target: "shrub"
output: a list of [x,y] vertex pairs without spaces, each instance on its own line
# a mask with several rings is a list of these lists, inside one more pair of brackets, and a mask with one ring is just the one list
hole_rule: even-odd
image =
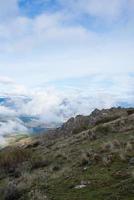
[[121,146],[121,144],[119,140],[115,139],[112,141],[112,142],[115,148],[120,148]]
[[111,131],[111,128],[108,126],[99,125],[98,127],[97,125],[96,132],[106,134]]
[[128,110],[127,111],[128,115],[134,114],[134,109],[130,109]]
[[131,152],[133,149],[133,145],[128,141],[126,145],[125,149],[127,152]]
[[82,152],[82,154],[80,156],[80,164],[81,166],[90,165],[91,164],[91,160],[93,155],[93,152],[91,151],[84,151],[86,152]]
[[36,169],[46,167],[50,164],[49,160],[44,160],[41,156],[37,155],[33,156],[32,157],[30,160],[31,169],[33,169],[31,170]]
[[52,168],[53,171],[58,171],[62,168],[57,164],[58,165],[54,165]]
[[132,145],[134,145],[134,136],[132,136],[134,135],[130,136],[129,140]]
[[59,152],[56,153],[55,158],[55,159],[59,159],[66,160],[68,159],[68,155],[64,153],[59,151]]
[[88,131],[88,135],[91,141],[94,140],[98,139],[97,138],[96,133],[94,131],[90,130]]
[[0,166],[1,170],[3,170],[7,172],[14,171],[17,166],[23,162],[29,160],[31,156],[31,152],[28,150],[23,149],[15,147],[8,150],[5,150],[0,153]]
[[42,191],[36,189],[32,191],[31,191],[28,196],[30,199],[31,200],[36,200],[34,199],[39,200],[48,200],[47,196],[46,195],[42,193]]
[[102,124],[105,123],[112,121],[113,121],[119,118],[119,116],[112,116],[110,117],[106,117],[97,121],[95,124],[96,125]]
[[102,159],[102,163],[103,161],[104,166],[108,166],[112,163],[113,159],[113,156],[111,155],[106,155],[108,156],[104,156]]
[[109,152],[110,151],[111,152],[114,148],[114,146],[112,142],[106,142],[102,144],[102,148],[101,146],[103,152]]
[[81,158],[81,166],[83,166],[88,165],[89,159],[88,157],[84,156]]
[[92,160],[96,163],[100,162],[102,159],[101,155],[97,153],[94,153],[92,157]]
[[4,189],[4,200],[15,200],[19,199],[21,195],[15,183],[14,182],[10,182]]
[[121,161],[126,161],[127,159],[126,153],[124,149],[120,149],[119,153],[119,157]]
[[86,126],[82,126],[78,128],[76,128],[71,132],[74,134],[76,134],[88,129],[90,127]]

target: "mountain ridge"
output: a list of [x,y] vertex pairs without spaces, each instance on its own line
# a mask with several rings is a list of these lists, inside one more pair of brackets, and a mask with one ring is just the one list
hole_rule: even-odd
[[2,200],[55,200],[82,200],[80,199],[91,200],[133,200],[134,194],[134,113],[134,108],[118,108],[104,109],[101,110],[95,109],[90,115],[86,116],[79,115],[70,119],[58,128],[50,130],[46,133],[27,138],[22,138],[0,151],[0,168],[1,172],[0,179],[0,195]]

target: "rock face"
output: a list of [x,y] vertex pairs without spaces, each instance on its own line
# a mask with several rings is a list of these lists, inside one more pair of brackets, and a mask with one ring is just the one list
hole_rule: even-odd
[[129,161],[130,166],[131,165],[134,165],[134,157],[132,157]]
[[93,111],[89,117],[90,119],[90,123],[91,125],[95,125],[99,123],[103,123],[117,119],[121,117],[127,116],[128,114],[126,109],[120,108],[113,108],[109,109],[104,109],[100,110],[96,109]]
[[70,119],[59,128],[55,131],[58,133],[64,135],[69,135],[77,133],[85,130],[89,128],[87,127],[91,127],[102,123],[105,123],[117,120],[117,119],[122,118],[122,123],[126,123],[123,120],[124,117],[134,114],[133,109],[126,109],[122,108],[118,107],[120,108],[102,109],[103,110],[96,109],[88,116],[79,115],[75,117],[70,118]]
[[85,116],[79,115],[74,118],[70,118],[66,123],[64,123],[60,129],[60,132],[64,134],[69,134],[67,133],[71,134],[76,131],[87,129],[85,128],[90,124],[90,120],[88,116]]

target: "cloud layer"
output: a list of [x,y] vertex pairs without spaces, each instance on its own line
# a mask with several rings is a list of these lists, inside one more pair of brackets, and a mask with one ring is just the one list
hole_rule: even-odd
[[[134,83],[134,40],[133,36],[134,32],[134,0],[70,0],[57,0],[52,4],[50,0],[6,0],[0,2],[0,94],[1,98],[0,107],[0,116],[9,116],[8,120],[0,125],[0,134],[2,139],[4,134],[15,132],[27,131],[27,127],[20,119],[21,115],[38,117],[40,123],[33,121],[38,124],[43,123],[46,125],[62,122],[77,114],[89,114],[95,107],[99,108],[123,105],[133,105],[134,95],[133,89]],[[3,102],[2,98],[6,97],[7,101]]]
[[[134,98],[134,94],[133,90],[134,84],[134,80],[132,75],[120,75],[120,79],[118,75],[112,76],[110,80],[105,75],[101,74],[94,74],[94,76],[73,79],[67,80],[62,80],[58,83],[53,83],[35,88],[26,88],[25,86],[17,84],[16,82],[7,77],[1,77],[0,82],[4,88],[7,87],[7,92],[3,91],[1,87],[0,88],[0,141],[1,145],[6,143],[5,136],[11,136],[15,134],[24,134],[31,133],[33,128],[47,128],[59,126],[59,125],[67,120],[71,117],[80,114],[88,115],[96,108],[100,109],[105,108],[109,108],[115,106],[133,106]],[[57,88],[53,86],[57,84]]]

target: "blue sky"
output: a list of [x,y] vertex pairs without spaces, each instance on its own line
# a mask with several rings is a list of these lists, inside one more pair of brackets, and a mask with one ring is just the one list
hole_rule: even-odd
[[46,1],[38,0],[19,0],[19,7],[21,11],[21,14],[26,15],[30,17],[35,17],[47,11],[47,12],[49,11],[50,12],[54,12],[60,10],[61,6],[58,2],[59,1],[53,0]]
[[44,90],[49,87],[53,87],[62,91],[75,89],[84,91],[89,90],[99,91],[102,90],[106,92],[109,91],[114,95],[118,93],[125,98],[128,93],[133,94],[132,86],[134,82],[134,58],[134,0],[128,0],[72,0],[6,0],[0,2],[0,90],[2,94],[6,89],[6,92],[21,94],[30,89],[41,88]]

